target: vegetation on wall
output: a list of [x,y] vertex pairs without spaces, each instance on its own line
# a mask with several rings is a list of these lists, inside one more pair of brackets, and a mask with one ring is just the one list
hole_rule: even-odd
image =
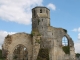
[[0,60],[4,60],[6,59],[2,57],[2,50],[0,50]]
[[13,59],[17,59],[18,58],[16,54],[13,58]]
[[31,31],[31,34],[30,34],[32,38],[35,34],[35,32],[33,31]]
[[40,45],[40,40],[38,39],[36,39],[35,43],[39,43]]
[[49,53],[48,49],[44,49],[42,47],[39,51],[39,53],[37,59],[38,60],[49,60]]
[[65,29],[63,29],[66,34],[67,32],[67,30]]
[[11,36],[9,34],[4,38],[10,38]]
[[70,54],[70,47],[68,46],[63,46],[62,48],[65,53],[66,54]]
[[39,29],[33,29],[35,30],[31,31],[31,35],[32,37],[35,36],[41,36],[41,35],[38,30]]
[[79,58],[80,57],[80,53],[76,53],[76,57]]

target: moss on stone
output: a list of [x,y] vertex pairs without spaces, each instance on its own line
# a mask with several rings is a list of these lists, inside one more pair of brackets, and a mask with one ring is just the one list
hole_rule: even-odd
[[66,34],[67,32],[67,30],[65,29],[63,29]]
[[70,54],[70,47],[68,46],[63,46],[62,48],[65,53],[66,54]]
[[35,32],[33,30],[30,35],[31,35],[32,38],[35,34]]
[[40,45],[40,40],[38,39],[36,39],[35,43],[39,43]]

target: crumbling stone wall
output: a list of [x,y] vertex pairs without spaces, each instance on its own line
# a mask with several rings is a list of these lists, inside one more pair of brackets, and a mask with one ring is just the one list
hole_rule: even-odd
[[[39,59],[39,58],[43,60],[47,60],[48,58],[41,56],[40,54],[41,48],[42,50],[41,54],[42,54],[44,55],[47,53],[45,51],[45,54],[44,54],[43,53],[43,52],[46,48],[48,53],[46,56],[50,57],[49,58],[49,60],[75,60],[75,53],[74,44],[72,38],[67,34],[67,30],[62,28],[58,28],[50,26],[50,11],[49,9],[45,7],[39,7],[41,6],[37,7],[36,7],[32,9],[32,30],[31,34],[23,33],[18,33],[11,35],[7,35],[9,36],[5,37],[5,39],[4,43],[2,47],[3,47],[3,56],[7,57],[6,58],[6,59],[11,60],[13,60],[13,57],[16,52],[14,52],[16,48],[16,46],[20,45],[20,44],[26,48],[27,50],[28,56],[28,60],[34,60]],[[62,39],[65,35],[66,39],[67,37],[69,50],[68,54],[67,55],[63,48],[62,41]],[[21,60],[22,60],[23,57],[20,57]],[[23,50],[24,49],[20,50],[23,51]]]
[[[5,44],[4,42],[3,47],[4,48],[2,49],[7,50],[7,54],[6,58],[9,60],[13,60],[13,53],[16,48],[16,46],[20,44],[26,47],[28,52],[28,60],[31,60],[32,56],[32,42],[31,44],[32,40],[32,39],[30,35],[25,33],[18,33],[11,35],[11,39],[12,41],[9,45],[8,42],[6,42],[7,41],[9,40],[5,38]],[[4,57],[5,52],[3,55]],[[3,50],[3,52],[4,52],[4,51]]]

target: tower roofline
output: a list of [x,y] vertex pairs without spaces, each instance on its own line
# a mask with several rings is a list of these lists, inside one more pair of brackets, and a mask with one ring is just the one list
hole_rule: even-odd
[[49,10],[49,11],[51,10],[44,6],[37,6],[33,8],[32,9],[32,10],[36,8],[45,8]]

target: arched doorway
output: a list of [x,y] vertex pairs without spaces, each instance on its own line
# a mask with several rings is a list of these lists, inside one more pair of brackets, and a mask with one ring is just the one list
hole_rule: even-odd
[[24,45],[20,44],[18,45],[17,45],[13,53],[13,60],[28,60],[28,54],[27,49]]
[[70,54],[70,50],[69,41],[66,37],[65,35],[62,39],[62,48],[65,53],[66,54]]
[[49,50],[47,49],[41,48],[39,51],[38,55],[37,60],[49,60]]

